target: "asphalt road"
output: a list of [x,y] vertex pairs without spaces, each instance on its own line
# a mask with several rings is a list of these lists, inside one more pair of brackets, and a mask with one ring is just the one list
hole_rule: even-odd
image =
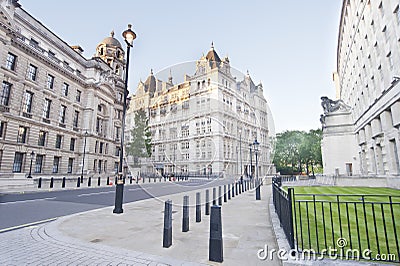
[[[96,188],[85,188],[70,190],[63,190],[39,192],[28,193],[0,194],[0,232],[6,231],[23,227],[31,224],[49,220],[59,217],[109,206],[114,206],[115,202],[115,187],[98,187]],[[223,184],[227,184],[233,180],[204,180],[190,180],[189,182],[171,183],[153,183],[125,185],[124,190],[123,202],[127,203],[155,197],[178,193],[208,187],[214,187]]]

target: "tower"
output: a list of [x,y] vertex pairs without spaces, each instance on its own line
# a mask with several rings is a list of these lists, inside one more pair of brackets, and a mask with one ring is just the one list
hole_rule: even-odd
[[125,53],[119,41],[114,38],[114,31],[110,32],[110,37],[107,37],[97,45],[96,52],[95,56],[101,58],[105,62],[112,68],[112,72],[122,78],[124,66],[125,66],[124,57],[125,57]]

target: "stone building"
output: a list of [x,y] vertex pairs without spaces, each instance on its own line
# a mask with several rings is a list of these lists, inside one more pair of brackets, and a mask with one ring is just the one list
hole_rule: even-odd
[[17,1],[0,0],[0,81],[2,85],[0,96],[0,180],[12,177],[27,177],[32,162],[32,177],[49,176],[80,176],[83,171],[84,176],[112,176],[118,166],[124,86],[123,74],[125,65],[124,52],[119,41],[114,38],[112,34],[97,45],[95,56],[89,59],[84,57],[80,46],[71,46],[23,9]]
[[[171,73],[166,82],[157,78],[152,71],[145,81],[139,83],[135,95],[132,95],[127,115],[127,131],[124,136],[130,136],[129,130],[133,128],[135,110],[144,109],[148,114],[150,130],[152,134],[152,155],[145,168],[149,171],[156,170],[160,173],[178,173],[187,172],[205,175],[215,175],[236,176],[240,174],[251,174],[250,166],[255,176],[256,159],[253,146],[251,160],[249,145],[257,139],[259,143],[258,162],[258,172],[260,176],[265,175],[271,172],[270,146],[268,122],[268,104],[263,95],[263,88],[261,84],[255,85],[249,74],[241,76],[242,80],[238,81],[233,75],[228,57],[221,59],[212,45],[208,53],[195,62],[186,64],[195,66],[195,72],[191,76],[184,74],[183,82],[174,83]],[[182,65],[177,65],[174,69],[182,69]],[[176,71],[171,67],[170,72]]]
[[399,154],[400,141],[399,137],[400,115],[400,13],[398,0],[344,0],[341,13],[337,51],[337,71],[333,75],[337,91],[338,100],[334,101],[323,98],[324,115],[320,116],[323,123],[323,135],[322,148],[325,174],[375,176],[391,177],[400,175]]

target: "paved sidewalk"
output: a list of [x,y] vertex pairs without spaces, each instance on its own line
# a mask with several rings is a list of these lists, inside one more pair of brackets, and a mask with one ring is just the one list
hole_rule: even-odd
[[[209,216],[205,215],[202,205],[202,223],[195,223],[195,211],[192,205],[190,209],[190,231],[185,233],[181,232],[182,208],[183,195],[190,195],[190,203],[194,206],[196,190],[189,192],[166,196],[159,198],[124,204],[124,214],[112,214],[113,207],[105,208],[64,217],[50,223],[0,234],[0,265],[178,265],[219,265],[208,260]],[[231,199],[227,203],[223,203],[222,210],[224,257],[223,265],[279,265],[280,261],[260,261],[257,256],[257,251],[267,245],[271,248],[277,248],[276,241],[269,217],[270,185],[265,185],[262,189],[262,201],[255,201],[255,191],[248,191]],[[163,216],[164,201],[170,198],[173,202],[173,245],[169,248],[162,248]],[[205,189],[201,189],[201,201],[205,202]],[[212,189],[210,189],[210,198],[212,198]]]

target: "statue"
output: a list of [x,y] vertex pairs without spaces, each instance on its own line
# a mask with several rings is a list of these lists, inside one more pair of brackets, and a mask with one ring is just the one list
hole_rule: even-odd
[[324,111],[324,114],[326,114],[340,110],[344,110],[347,111],[351,108],[343,102],[344,101],[340,99],[338,100],[332,100],[325,96],[324,96],[322,97],[321,98],[321,105]]

